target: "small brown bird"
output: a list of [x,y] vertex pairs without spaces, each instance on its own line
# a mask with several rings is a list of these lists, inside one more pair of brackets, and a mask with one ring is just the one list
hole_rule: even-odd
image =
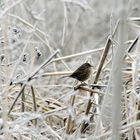
[[86,81],[89,77],[91,73],[92,69],[91,71],[91,67],[94,67],[88,63],[85,63],[83,64],[70,75],[69,77],[71,77],[78,80],[82,82]]

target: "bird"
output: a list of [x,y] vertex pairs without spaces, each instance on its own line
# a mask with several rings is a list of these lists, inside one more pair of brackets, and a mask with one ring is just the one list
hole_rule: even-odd
[[70,75],[67,77],[71,77],[78,80],[78,81],[83,82],[87,80],[90,76],[92,71],[91,67],[94,67],[92,65],[86,62],[86,63],[83,64],[79,67]]

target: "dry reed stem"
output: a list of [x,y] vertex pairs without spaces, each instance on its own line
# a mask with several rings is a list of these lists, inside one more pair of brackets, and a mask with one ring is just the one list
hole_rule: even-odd
[[[33,101],[33,107],[35,113],[37,110],[36,98],[33,86],[31,86],[31,90]],[[34,124],[36,127],[37,123],[37,119],[34,120]]]
[[[95,78],[93,83],[96,84],[98,82],[99,76],[101,72],[102,68],[106,58],[109,51],[110,45],[111,47],[111,41],[109,37],[106,43],[105,48],[102,54],[101,59],[99,63],[99,64]],[[87,104],[86,110],[85,111],[85,115],[88,115],[91,107],[92,106],[92,102],[90,98]],[[81,125],[81,133],[83,133],[85,129],[87,126],[86,127],[86,122],[83,122]],[[90,95],[91,98],[93,96],[93,92],[91,92]]]
[[[62,85],[59,81],[62,82],[61,80],[61,76],[71,74],[72,72],[70,68],[68,67],[67,62],[69,65],[69,63],[74,65],[75,62],[73,60],[77,57],[81,56],[84,57],[89,54],[93,55],[94,52],[98,55],[105,48],[90,50],[82,52],[80,51],[82,50],[86,50],[91,46],[100,48],[99,47],[101,43],[101,41],[99,44],[99,40],[93,40],[89,38],[89,44],[91,40],[91,44],[87,45],[85,41],[90,34],[90,38],[93,33],[84,32],[84,36],[83,40],[80,45],[80,50],[79,47],[79,43],[82,36],[76,36],[76,41],[75,38],[73,40],[73,36],[77,35],[77,33],[75,34],[79,26],[82,22],[82,16],[90,12],[85,9],[84,8],[84,4],[86,7],[86,3],[83,2],[85,1],[78,1],[79,4],[82,4],[82,6],[76,5],[76,7],[72,8],[75,4],[75,2],[71,1],[66,1],[61,3],[62,4],[62,11],[61,15],[62,20],[59,19],[59,22],[56,22],[57,25],[58,23],[58,28],[55,24],[55,22],[54,21],[50,29],[49,27],[50,21],[51,19],[46,22],[44,21],[50,17],[47,16],[51,13],[48,8],[47,11],[47,15],[46,12],[46,7],[42,6],[41,7],[39,11],[38,12],[38,7],[33,8],[35,4],[30,7],[31,6],[26,5],[25,1],[18,0],[14,2],[10,2],[11,5],[7,6],[5,5],[6,1],[3,1],[0,5],[3,9],[3,11],[0,15],[5,16],[7,12],[9,12],[10,24],[11,25],[12,24],[21,25],[22,28],[24,33],[29,31],[29,34],[27,35],[28,41],[23,39],[14,44],[10,44],[10,45],[6,43],[8,41],[5,41],[6,46],[10,46],[9,48],[5,49],[1,49],[1,53],[5,52],[5,55],[7,50],[9,54],[9,59],[13,54],[14,56],[14,50],[18,49],[18,43],[23,44],[21,45],[25,44],[25,48],[22,48],[21,53],[19,54],[17,59],[13,61],[13,58],[8,61],[10,62],[4,63],[3,62],[0,64],[1,68],[1,77],[4,74],[8,72],[2,70],[4,69],[2,68],[6,69],[6,66],[11,74],[10,79],[9,77],[4,75],[4,80],[6,79],[7,80],[8,78],[8,82],[5,83],[0,86],[5,89],[2,92],[3,94],[8,93],[8,103],[10,103],[9,100],[14,100],[15,96],[15,93],[20,91],[22,87],[19,86],[20,84],[28,82],[27,83],[26,87],[27,89],[31,88],[31,93],[32,91],[31,83],[26,79],[30,78],[28,79],[33,81],[35,85],[33,85],[33,93],[28,95],[29,98],[24,101],[24,94],[21,93],[22,97],[22,102],[23,106],[25,106],[29,109],[28,112],[22,113],[20,113],[20,106],[14,106],[14,108],[12,111],[12,117],[14,117],[17,115],[18,120],[21,121],[23,120],[20,120],[23,114],[29,113],[30,115],[32,114],[30,111],[32,110],[33,103],[34,98],[32,94],[36,94],[35,99],[37,101],[36,106],[37,106],[39,111],[33,114],[35,114],[39,113],[39,116],[40,114],[42,120],[39,123],[40,125],[36,128],[33,129],[30,127],[28,132],[23,131],[29,126],[24,125],[23,130],[17,131],[15,131],[14,127],[10,126],[10,135],[11,135],[10,139],[14,136],[15,132],[12,135],[12,131],[16,132],[16,133],[19,132],[20,137],[14,137],[17,139],[24,139],[24,135],[26,139],[30,139],[30,134],[34,137],[38,136],[41,140],[43,135],[50,139],[63,139],[63,137],[67,136],[67,139],[82,139],[90,140],[95,139],[102,139],[102,140],[106,139],[110,139],[111,137],[112,131],[111,133],[111,128],[106,128],[104,125],[100,127],[99,123],[95,120],[94,122],[87,122],[92,125],[88,125],[88,129],[86,134],[82,134],[83,137],[81,138],[81,135],[79,134],[79,119],[81,123],[81,121],[82,117],[78,118],[78,121],[71,115],[68,123],[66,127],[68,128],[68,132],[71,134],[72,132],[72,135],[67,135],[66,132],[65,124],[59,124],[60,121],[63,121],[63,112],[66,116],[67,111],[69,108],[66,102],[66,106],[62,103],[65,102],[65,98],[68,96],[65,93],[69,90],[70,90],[70,94],[74,95],[73,94],[71,89],[74,87],[70,84],[69,85],[70,80],[68,80],[68,85],[66,80]],[[139,107],[140,109],[139,102],[139,93],[139,89],[137,89],[138,91],[137,90],[132,88],[135,81],[136,80],[133,81],[134,68],[133,65],[134,62],[137,57],[135,54],[137,52],[133,52],[138,41],[139,36],[135,36],[137,37],[133,40],[129,40],[124,43],[124,46],[128,48],[125,57],[124,55],[125,61],[125,66],[128,66],[128,68],[122,70],[123,76],[123,86],[125,86],[125,91],[123,91],[123,99],[125,102],[122,107],[124,109],[122,113],[123,116],[121,122],[120,133],[122,137],[123,135],[122,139],[131,139],[134,134],[135,138],[135,139],[139,139],[139,117],[140,112]],[[30,62],[25,65],[23,65],[22,60],[19,59],[22,58],[23,53],[27,51],[27,53],[31,51],[28,44],[29,44],[36,38],[37,38],[36,44],[40,44],[49,50],[52,55],[55,50],[53,49],[59,47],[60,47],[63,53],[67,51],[67,47],[71,46],[73,50],[71,51],[76,54],[74,54],[65,56],[59,52],[57,53],[55,58],[51,60],[48,64],[52,63],[53,65],[53,70],[51,70],[56,72],[47,72],[42,74],[41,72],[37,72],[36,74],[31,77],[32,73],[31,71],[30,75],[26,75],[29,71],[28,70],[26,74],[26,66],[28,67],[28,66]],[[139,17],[128,17],[127,20],[127,24],[131,25],[131,27],[129,26],[128,31],[130,27],[131,32],[127,32],[128,36],[129,34],[129,39],[136,34],[138,34],[140,27],[138,23],[140,19]],[[90,99],[92,100],[92,104],[94,105],[95,104],[95,107],[98,106],[102,108],[103,106],[107,105],[107,103],[102,106],[99,104],[93,103],[93,99],[92,97],[88,98],[87,96],[76,95],[76,98],[81,101],[79,102],[75,102],[73,107],[77,107],[77,112],[76,117],[82,113],[83,115],[83,108],[82,111],[78,107],[84,106],[86,101]],[[83,86],[76,88],[80,90],[86,91],[87,95],[93,93],[93,97],[95,92],[96,93],[100,96],[105,94],[101,92],[100,93],[100,88],[102,91],[102,86],[105,87],[103,90],[107,87],[104,85],[93,84],[93,86]],[[114,57],[112,54],[111,58],[109,54],[110,59],[106,59],[101,70],[104,74],[100,76],[106,76],[102,78],[106,78],[111,71],[110,66],[111,62]],[[119,47],[119,43],[115,40],[117,38],[116,34],[117,36],[118,25],[120,25],[120,20],[118,20],[115,29],[113,34],[111,31],[110,40],[113,46]],[[19,70],[18,63],[23,69],[24,72],[25,70],[25,75],[22,76],[25,78],[19,80],[15,80],[16,73],[20,71]],[[130,8],[129,12],[134,14],[135,16],[135,12],[137,15],[137,7],[135,7],[135,2],[129,1],[131,5],[130,4]],[[67,71],[60,71],[62,72],[57,71],[57,62],[61,62],[65,67]],[[53,120],[53,123],[57,123],[57,125],[50,125],[47,120],[44,119],[47,117],[54,118],[57,120]],[[57,35],[57,31],[54,37],[53,34],[54,30],[56,31],[60,26],[59,35],[59,40],[56,39]],[[39,130],[42,126],[41,122],[43,122],[43,126],[45,125],[46,127],[43,131],[41,128],[41,133],[38,131],[36,131],[40,133],[34,133],[35,131],[33,130]],[[24,13],[15,13],[20,6],[22,12],[22,7],[26,12]],[[112,15],[112,22],[110,18],[110,23],[112,23],[115,18],[115,21],[118,15]],[[35,66],[32,60],[32,69],[29,70],[35,70],[36,66],[38,66],[38,62]],[[101,113],[97,118],[97,119],[103,116],[102,122],[103,121],[104,122],[106,120],[103,115],[105,115]],[[74,22],[71,18],[73,13],[73,10],[78,9],[76,13],[74,13]],[[11,122],[9,123],[17,123],[15,117],[14,119],[9,121]],[[51,4],[47,1],[45,6],[49,4],[50,8],[52,8],[51,5],[53,3],[51,0]],[[137,75],[138,79],[140,75],[140,71],[138,68],[137,70]],[[54,13],[52,18],[55,18],[60,15],[57,12],[56,16]],[[91,27],[88,21],[89,27],[87,25],[86,31],[90,28],[92,28],[92,25]],[[95,29],[95,33],[99,31],[99,34],[104,34],[104,31],[100,33],[100,30],[96,31]],[[31,20],[26,20],[24,19],[28,19],[28,15],[25,13],[29,14]],[[106,7],[104,6],[100,8],[105,12],[106,12],[104,8]],[[92,41],[94,42],[98,41],[97,45],[93,44]],[[76,132],[75,130],[73,134],[73,127],[76,127]],[[96,134],[94,130],[97,129],[99,133]],[[94,90],[94,87],[97,87],[99,90]],[[52,100],[50,100],[48,96],[52,96]],[[91,115],[90,114],[88,114],[89,116],[82,116],[87,118]],[[114,27],[113,24],[112,25],[109,29],[114,29],[111,27]],[[56,80],[57,80],[56,76],[60,76],[60,78],[58,77],[58,82]],[[101,79],[101,82],[107,82],[103,80],[105,79]],[[73,51],[78,51],[81,53],[76,53]],[[7,103],[3,102],[7,107],[8,107]],[[63,95],[59,97],[59,93],[60,94],[64,94]],[[76,123],[76,124],[73,123],[73,118]],[[101,5],[97,1],[97,5]],[[57,10],[57,6],[53,8]],[[87,21],[84,21],[84,25],[85,25]],[[40,58],[41,62],[44,58]],[[14,69],[14,67],[18,67],[18,69]],[[46,84],[46,82],[50,83],[50,85]],[[39,2],[40,5],[42,5],[42,2]],[[104,27],[106,27],[106,24],[103,24]],[[63,31],[61,33],[63,34],[60,34],[60,30]],[[102,21],[103,15],[99,20],[101,19]],[[13,90],[7,90],[7,88],[11,89]],[[31,57],[34,55],[32,52]],[[6,30],[6,34],[10,34],[7,32]],[[56,89],[57,91],[56,95],[55,93]],[[54,97],[58,97],[56,100]],[[79,11],[78,10],[81,10],[79,15]],[[45,16],[46,19],[44,19],[44,14]],[[98,83],[99,78],[96,82]],[[106,33],[108,36],[108,31]],[[111,51],[115,54],[113,50]],[[41,95],[38,95],[38,91],[39,93]],[[108,94],[110,95],[112,99],[112,95]],[[98,129],[96,127],[99,125]],[[129,133],[133,135],[130,136]],[[63,7],[64,5],[64,10],[63,11]],[[82,31],[82,28],[79,30]],[[31,38],[28,37],[31,35]],[[79,9],[77,7],[81,7]],[[46,27],[48,27],[47,29],[46,31]],[[135,53],[133,54],[135,55],[131,54],[131,53]],[[47,101],[47,105],[45,104]],[[94,118],[96,119],[96,115]],[[7,122],[9,122],[7,118]],[[94,133],[94,137],[92,134]],[[94,37],[98,37],[98,34],[97,36]],[[136,88],[139,88],[139,84],[138,87]],[[92,2],[89,3],[92,4]],[[115,9],[114,12],[116,12]],[[31,45],[35,45],[33,44],[31,44]],[[26,51],[25,49],[27,47]],[[44,54],[44,53],[45,52],[41,53]],[[12,82],[15,81],[15,83]],[[48,94],[47,95],[47,96],[44,95]],[[91,111],[88,112],[91,113]],[[44,1],[43,4],[45,3]],[[114,9],[113,7],[112,10]],[[37,16],[36,14],[37,11]],[[135,21],[137,22],[132,22]],[[94,21],[93,24],[94,26]],[[42,25],[44,26],[39,26]],[[28,31],[26,30],[29,29]],[[71,61],[66,61],[69,60]],[[10,87],[9,85],[10,82]],[[43,93],[43,98],[42,96]],[[56,102],[59,101],[61,102]],[[106,116],[109,117],[111,116]],[[1,138],[1,133],[0,136]],[[91,134],[92,136],[90,137]]]
[[[70,114],[67,121],[66,132],[68,134],[69,134],[73,132],[74,122],[74,120],[72,120],[72,116]],[[70,102],[72,108],[73,106],[75,101],[76,95],[72,95],[70,101],[71,99],[71,104]]]
[[29,76],[27,81],[30,81],[42,68],[52,60],[54,56],[58,53],[59,49],[58,49],[47,59],[37,68],[32,72],[30,76]]
[[21,106],[21,111],[24,112],[25,110],[25,96],[24,89],[21,94],[22,94],[21,99],[21,103],[22,101]]
[[[48,63],[52,60],[50,59],[54,59],[53,58],[58,52],[58,50],[57,50],[47,59],[36,69],[32,72],[30,76],[29,75],[26,81],[27,81],[27,84],[40,70],[41,68],[42,70],[42,66],[43,67]],[[26,83],[22,85],[22,87],[17,96],[9,110],[8,115],[9,115],[15,104],[22,93],[25,87],[26,87]]]
[[54,62],[58,61],[72,58],[85,55],[98,52],[99,51],[101,51],[105,48],[97,48],[99,49],[94,49],[89,51],[85,51],[83,52],[70,55],[57,58],[53,59],[52,62]]
[[[77,89],[86,91],[99,94],[100,96],[104,95],[104,93],[99,91],[94,90],[90,88],[79,85],[73,89],[77,90],[79,90]],[[94,85],[93,87],[95,87]]]
[[138,42],[139,36],[136,36],[136,37],[133,41],[128,48],[127,52],[130,53],[133,48],[136,44]]
[[10,114],[12,110],[15,105],[15,104],[20,96],[24,90],[26,86],[25,84],[23,85],[22,85],[21,89],[16,98],[12,104],[12,105],[9,110],[8,112],[8,116]]

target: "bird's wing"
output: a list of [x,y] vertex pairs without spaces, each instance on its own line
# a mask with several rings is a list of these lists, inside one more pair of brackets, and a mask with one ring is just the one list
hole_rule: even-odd
[[81,69],[80,67],[73,73],[72,73],[71,77],[77,77],[78,75],[82,75],[85,69]]

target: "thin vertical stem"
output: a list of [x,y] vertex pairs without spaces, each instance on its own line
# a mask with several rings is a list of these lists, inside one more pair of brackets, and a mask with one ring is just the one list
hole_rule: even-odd
[[[33,99],[33,107],[35,113],[37,111],[37,107],[35,94],[33,86],[31,86],[31,91]],[[35,125],[37,125],[37,119],[35,119]]]
[[[69,115],[66,128],[66,133],[69,134],[70,134],[73,128],[73,124],[72,117],[73,116]],[[71,96],[71,106],[73,106],[75,101],[75,95]]]
[[21,98],[22,104],[21,103],[22,107],[21,105],[21,111],[24,112],[25,110],[25,94],[23,89]]

